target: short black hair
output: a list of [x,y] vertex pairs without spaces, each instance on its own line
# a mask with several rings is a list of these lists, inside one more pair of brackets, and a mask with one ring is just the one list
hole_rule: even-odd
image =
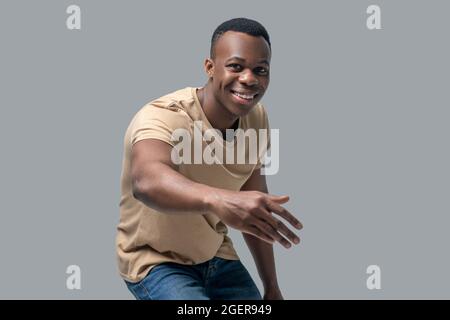
[[256,37],[261,36],[265,39],[271,50],[271,45],[269,35],[267,31],[262,24],[254,20],[246,18],[235,18],[224,22],[217,27],[212,36],[211,43],[210,54],[211,58],[214,58],[214,47],[219,38],[227,31],[232,31],[245,33]]

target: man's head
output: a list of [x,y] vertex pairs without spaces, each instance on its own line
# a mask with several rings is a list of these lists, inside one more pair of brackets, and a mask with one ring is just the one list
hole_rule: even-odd
[[269,36],[265,28],[256,21],[244,18],[237,18],[225,22],[218,26],[214,32],[211,41],[210,58],[205,60],[205,69],[209,78],[216,104],[227,109],[232,114],[236,116],[243,116],[249,112],[263,96],[269,84],[269,71],[271,55],[271,46]]

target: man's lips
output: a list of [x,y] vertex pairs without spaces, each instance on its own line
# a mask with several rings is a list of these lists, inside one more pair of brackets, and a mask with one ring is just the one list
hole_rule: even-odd
[[253,106],[256,102],[257,97],[259,96],[259,93],[254,92],[248,93],[241,93],[240,91],[230,90],[230,93],[232,97],[233,102],[240,105],[244,106],[249,107]]
[[236,90],[230,89],[231,93],[239,98],[250,101],[256,98],[256,97],[259,93],[258,92],[254,92],[242,90]]

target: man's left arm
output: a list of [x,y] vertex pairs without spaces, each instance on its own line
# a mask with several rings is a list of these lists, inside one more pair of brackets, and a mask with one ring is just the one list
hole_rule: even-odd
[[[259,239],[247,233],[242,233],[245,241],[250,250],[256,265],[260,277],[264,287],[264,300],[276,300],[283,299],[278,283],[277,279],[274,255],[273,245]],[[265,176],[260,174],[260,169],[256,169],[240,190],[245,191],[253,190],[268,193],[268,190]]]

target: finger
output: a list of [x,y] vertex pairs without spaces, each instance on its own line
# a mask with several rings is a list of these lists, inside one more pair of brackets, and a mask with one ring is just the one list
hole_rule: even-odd
[[247,231],[246,232],[270,244],[272,244],[274,243],[274,239],[273,239],[268,236],[258,228],[254,226],[249,226]]
[[258,220],[260,221],[256,222],[255,226],[264,233],[268,235],[274,239],[286,248],[290,248],[291,247],[291,243],[287,240],[279,233],[268,223],[262,220]]
[[289,222],[290,224],[299,230],[303,228],[303,226],[298,219],[297,219],[287,210],[277,203],[269,200],[266,203],[269,210],[279,215]]
[[260,210],[254,212],[254,216],[250,222],[250,224],[256,225],[259,229],[267,235],[271,237],[276,241],[280,243],[288,249],[291,244],[277,231],[280,231],[294,243],[298,244],[300,241],[300,239],[280,221],[272,216],[270,212],[264,208],[260,208]]
[[269,199],[275,202],[282,204],[288,202],[290,198],[286,195],[282,196],[277,196],[269,194],[268,195]]
[[296,244],[300,243],[300,238],[293,232],[281,221],[273,217],[271,213],[266,211],[265,217],[265,221],[271,225],[273,229],[280,232],[282,234],[286,237],[292,242]]
[[[261,232],[273,242],[283,240],[279,238],[281,237],[281,236],[275,232],[271,226],[266,223],[261,219],[256,217],[252,217],[249,221],[249,226],[253,227]],[[265,215],[263,211],[262,210],[260,214],[262,218]],[[266,228],[262,226],[266,225],[266,227]],[[267,227],[268,225],[269,227],[268,229]]]

